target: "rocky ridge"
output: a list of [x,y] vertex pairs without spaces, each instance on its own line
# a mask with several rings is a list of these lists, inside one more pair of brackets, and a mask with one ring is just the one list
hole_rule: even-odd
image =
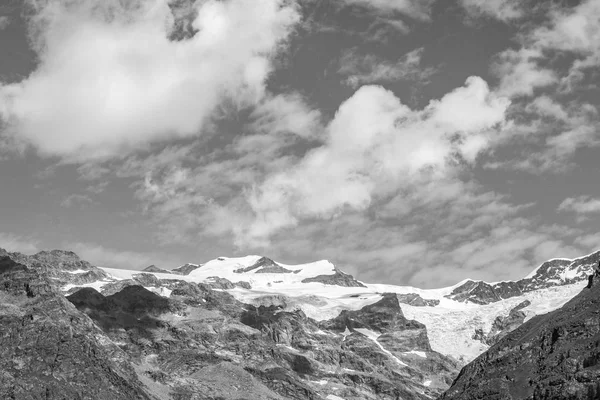
[[[0,399],[61,399],[66,398],[151,399],[155,398],[138,378],[129,360],[128,354],[111,341],[89,318],[80,312],[58,292],[52,279],[46,276],[47,270],[42,272],[19,263],[8,256],[1,256],[0,264],[0,363]],[[54,258],[56,253],[48,256]],[[45,262],[52,261],[46,258]]]
[[[8,254],[5,262],[21,266],[32,276],[42,277],[43,285],[23,284],[11,275],[11,280],[22,296],[50,296],[69,310],[68,316],[88,323],[78,337],[101,338],[94,355],[103,359],[94,361],[98,367],[127,378],[130,386],[122,388],[116,378],[101,391],[95,387],[102,374],[90,381],[90,393],[66,385],[63,391],[49,391],[47,399],[84,396],[91,398],[128,398],[197,399],[322,399],[333,396],[345,399],[404,399],[424,400],[434,397],[446,389],[459,368],[455,361],[431,349],[425,326],[403,316],[396,294],[384,294],[379,302],[342,315],[333,320],[315,321],[299,310],[289,312],[276,305],[265,307],[241,303],[225,291],[237,287],[231,281],[217,276],[200,283],[176,279],[162,279],[151,273],[132,274],[130,279],[116,279],[104,273],[99,293],[89,281],[76,288],[75,283],[51,278],[57,271],[87,269],[94,271],[96,267],[81,262],[74,254],[53,252],[36,257]],[[9,387],[36,387],[35,376],[41,372],[36,368],[22,375],[10,375]],[[72,364],[62,362],[80,356],[76,347],[67,347],[58,360],[67,377],[77,373]],[[14,339],[28,344],[27,352],[36,353],[41,331],[20,332]],[[35,269],[16,263],[12,258],[19,258],[33,265],[42,261],[46,267]],[[55,311],[45,308],[54,322],[60,320]],[[66,300],[60,293],[61,286],[69,294]],[[53,385],[64,385],[60,378]],[[13,356],[6,354],[5,360],[12,360]],[[48,380],[54,379],[52,374],[46,374]],[[5,343],[9,349],[18,346]]]
[[571,284],[586,280],[600,260],[600,252],[596,252],[574,260],[566,259],[556,259],[548,261],[542,264],[527,277],[517,281],[507,281],[490,284],[482,281],[467,280],[464,284],[457,287],[445,297],[453,300],[478,304],[486,304],[521,295],[525,293],[546,288]]
[[600,398],[600,320],[598,316],[600,308],[600,284],[597,283],[590,288],[585,288],[574,298],[561,308],[547,314],[534,317],[501,339],[486,352],[464,367],[450,389],[442,396],[442,400],[499,399],[507,400],[526,399],[538,400],[561,399],[586,400]]
[[[423,399],[435,397],[448,388],[461,365],[454,358],[464,339],[478,344],[476,356],[541,310],[552,310],[565,302],[560,299],[574,290],[558,290],[559,285],[480,305],[459,306],[462,302],[447,298],[456,288],[432,290],[363,284],[324,261],[294,266],[279,264],[265,257],[251,256],[235,259],[222,257],[201,265],[189,264],[189,274],[116,270],[96,268],[70,252],[52,251],[32,256],[3,252],[9,259],[21,261],[48,278],[55,293],[63,292],[110,342],[121,350],[142,386],[140,390],[162,399],[240,399],[244,398],[269,399],[281,398],[304,399]],[[220,372],[239,379],[241,387],[219,377]],[[97,280],[78,278],[96,270],[101,272]],[[564,269],[559,265],[553,273],[565,275]]]

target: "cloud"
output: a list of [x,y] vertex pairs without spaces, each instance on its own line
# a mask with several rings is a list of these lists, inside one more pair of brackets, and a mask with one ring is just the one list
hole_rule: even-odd
[[265,81],[271,71],[271,58],[291,32],[300,17],[292,3],[282,0],[213,0],[196,2],[191,23],[197,33],[192,37],[175,40],[169,39],[177,22],[166,2],[157,0],[127,2],[109,1],[60,0],[38,3],[38,12],[30,21],[40,62],[38,68],[22,82],[0,86],[0,116],[8,126],[7,130],[12,136],[32,145],[43,155],[59,156],[76,161],[109,157],[167,139],[199,135],[215,108],[227,97],[240,107],[254,103],[262,98],[265,92]]
[[330,218],[347,210],[365,211],[376,198],[389,195],[426,168],[443,174],[452,158],[459,157],[468,163],[473,163],[480,152],[485,149],[488,141],[486,133],[504,121],[508,101],[491,93],[484,80],[471,76],[465,85],[445,95],[442,99],[432,101],[423,111],[415,111],[402,104],[393,93],[377,86],[364,86],[342,104],[327,129],[327,139],[325,144],[312,150],[301,160],[287,169],[267,176],[264,182],[250,191],[247,197],[256,219],[248,228],[236,233],[239,240],[257,243],[264,241],[273,233],[283,228],[296,225],[301,218]]
[[274,96],[268,96],[256,106],[250,116],[251,122],[248,128],[251,132],[260,133],[268,133],[269,135],[291,133],[306,138],[318,138],[322,130],[321,125],[321,113],[317,110],[311,108],[298,93],[290,93],[288,94],[281,94]]
[[474,17],[487,16],[506,22],[521,18],[524,14],[524,10],[520,1],[518,0],[461,0],[461,4],[470,16]]
[[357,5],[384,14],[399,13],[415,19],[428,20],[430,16],[431,8],[434,0],[339,0],[349,5]]
[[26,254],[33,254],[39,251],[39,242],[31,237],[27,237],[11,233],[4,232],[0,232],[0,247],[10,252],[18,252]]
[[359,55],[355,50],[347,51],[340,60],[340,68],[338,73],[347,76],[346,83],[355,89],[362,85],[375,83],[380,84],[391,83],[402,80],[410,80],[412,84],[422,84],[427,82],[432,75],[436,72],[435,68],[421,66],[421,60],[424,48],[418,48],[406,54],[396,62],[391,62],[379,58],[371,54],[367,55]]
[[499,91],[503,95],[512,97],[525,96],[531,96],[535,89],[549,86],[558,82],[557,74],[553,71],[539,66],[537,61],[543,58],[542,52],[538,50],[523,48],[519,50],[506,50],[498,55],[496,61],[492,67],[493,72],[501,79]]
[[577,214],[595,214],[600,213],[600,199],[592,198],[588,196],[581,196],[577,197],[570,197],[565,199],[558,207],[558,211],[573,212]]
[[7,16],[0,16],[0,31],[4,30],[5,29],[10,25],[11,21],[11,19]]
[[75,194],[71,194],[63,199],[60,204],[62,208],[68,208],[77,207],[83,208],[87,206],[95,204],[93,199],[87,195]]

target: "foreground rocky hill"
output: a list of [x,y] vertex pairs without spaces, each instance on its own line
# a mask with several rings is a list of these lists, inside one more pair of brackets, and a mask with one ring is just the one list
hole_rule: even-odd
[[[69,251],[53,250],[29,256],[0,250],[0,255],[8,267],[0,272],[1,280],[18,282],[0,286],[1,333],[4,351],[0,386],[12,389],[0,394],[0,398],[40,398],[36,393],[47,393],[46,398],[250,399],[427,399],[436,398],[449,388],[461,367],[488,349],[501,343],[530,318],[561,307],[586,285],[580,278],[598,253],[575,260],[545,263],[532,273],[539,287],[492,301],[473,301],[473,297],[458,296],[470,282],[435,290],[362,283],[326,261],[288,266],[258,255],[239,258],[221,257],[203,264],[187,264],[172,270],[151,266],[140,272],[94,267]],[[482,299],[478,284],[469,289]],[[82,387],[89,378],[90,387]]]
[[442,398],[443,400],[498,399],[514,400],[521,399],[564,399],[583,400],[600,399],[600,281],[590,288],[584,288],[581,293],[559,309],[545,315],[541,315],[533,318],[509,334],[463,369],[452,386]]
[[93,321],[80,312],[57,291],[50,278],[3,255],[0,259],[0,399],[75,399],[79,398],[100,399],[153,399],[138,379],[127,353],[111,341]]

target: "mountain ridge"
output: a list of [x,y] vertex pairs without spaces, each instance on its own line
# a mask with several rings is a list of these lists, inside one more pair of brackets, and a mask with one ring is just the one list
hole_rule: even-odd
[[[204,375],[213,381],[218,371],[227,371],[243,380],[258,398],[272,399],[279,398],[394,399],[398,397],[422,400],[440,395],[449,388],[459,368],[477,357],[535,316],[559,308],[583,288],[582,274],[589,270],[599,252],[576,259],[544,262],[532,272],[537,286],[512,296],[478,303],[456,296],[456,290],[469,284],[469,280],[442,289],[423,289],[401,286],[363,283],[327,261],[296,265],[281,264],[262,256],[230,258],[220,257],[202,264],[186,264],[189,273],[165,273],[155,266],[139,271],[96,267],[80,259],[75,253],[58,250],[28,256],[0,250],[7,257],[48,278],[57,293],[64,295],[127,355],[138,379],[161,393],[166,390],[191,399],[206,393],[217,395],[223,382],[208,387],[196,379]],[[201,355],[202,361],[192,361],[191,354]],[[231,387],[227,398],[238,398]],[[556,275],[569,278],[554,281]],[[175,359],[184,364],[177,368]]]

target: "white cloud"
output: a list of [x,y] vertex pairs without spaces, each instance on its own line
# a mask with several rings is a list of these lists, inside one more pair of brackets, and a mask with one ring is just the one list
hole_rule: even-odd
[[491,68],[501,80],[499,90],[502,95],[513,97],[524,96],[531,96],[536,88],[545,87],[554,84],[558,82],[558,77],[554,71],[539,66],[537,61],[543,57],[540,50],[522,48],[519,50],[506,50],[498,55],[498,59]]
[[317,110],[311,109],[305,102],[299,94],[282,94],[274,96],[268,96],[259,104],[255,108],[250,116],[252,120],[249,128],[252,132],[269,134],[269,136],[288,133],[295,134],[305,138],[318,138],[321,131],[321,113]]
[[368,208],[374,199],[391,194],[424,169],[433,169],[442,175],[446,169],[448,160],[458,154],[471,164],[488,143],[487,133],[495,126],[503,122],[508,101],[493,94],[482,79],[471,76],[464,86],[430,103],[423,111],[415,111],[402,104],[394,94],[378,86],[364,86],[342,105],[327,128],[326,144],[309,152],[301,161],[285,170],[269,175],[264,182],[248,194],[248,201],[255,215],[254,223],[237,234],[239,240],[257,243],[263,242],[275,231],[296,224],[302,218],[330,218],[347,209],[360,211]]
[[265,93],[265,81],[271,70],[270,59],[300,18],[292,3],[282,0],[212,0],[196,2],[196,15],[191,24],[199,31],[192,38],[176,41],[167,39],[176,23],[167,2],[160,0],[128,2],[106,1],[61,0],[42,3],[32,23],[38,33],[36,43],[40,59],[39,67],[21,83],[0,86],[0,116],[8,123],[11,134],[36,147],[43,155],[56,155],[77,160],[112,156],[126,150],[143,148],[150,143],[172,138],[197,135],[217,105],[226,97],[233,99],[239,106],[256,102]]
[[581,196],[577,197],[570,197],[565,199],[558,207],[558,211],[573,212],[579,214],[595,214],[600,213],[600,199],[592,198],[588,196]]
[[18,252],[26,254],[33,254],[39,251],[39,242],[31,237],[27,237],[11,233],[4,232],[0,232],[0,247],[10,252]]

